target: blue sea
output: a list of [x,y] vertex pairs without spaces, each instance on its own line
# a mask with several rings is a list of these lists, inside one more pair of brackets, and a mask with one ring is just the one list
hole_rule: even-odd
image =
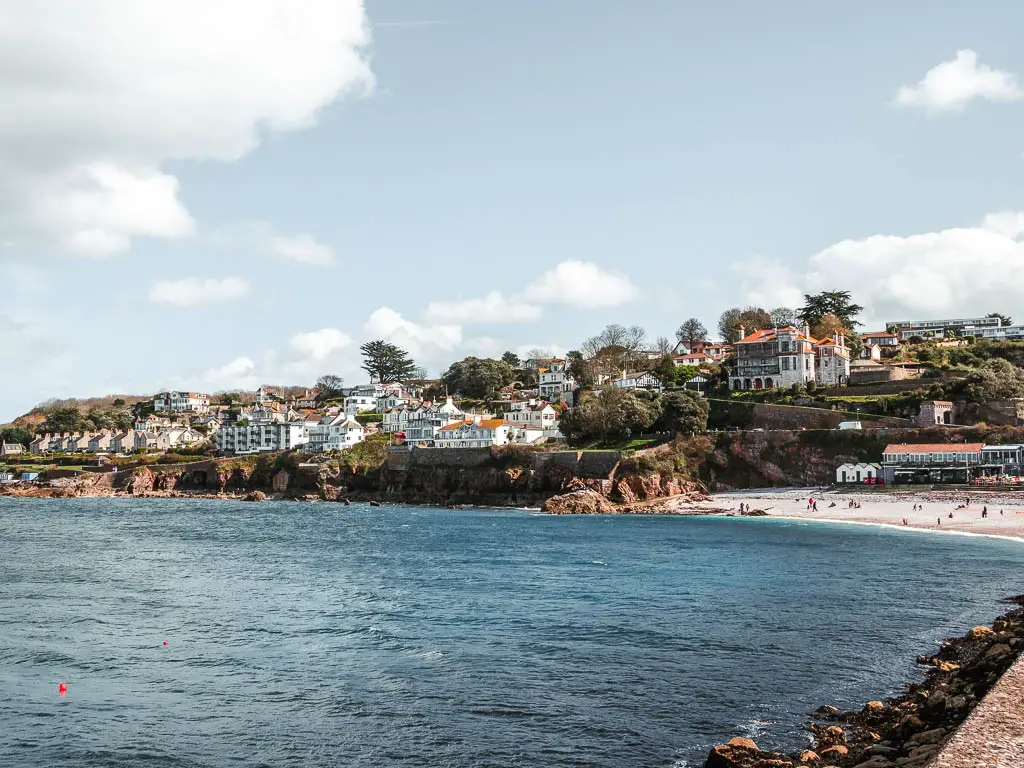
[[404,766],[700,766],[710,745],[745,734],[764,746],[800,747],[808,712],[825,703],[853,707],[896,691],[915,678],[914,656],[1006,609],[998,599],[1024,591],[1024,543],[889,529],[758,519],[643,517],[551,517],[520,510],[461,510],[304,503],[110,499],[40,500],[0,499],[0,766],[36,767]]

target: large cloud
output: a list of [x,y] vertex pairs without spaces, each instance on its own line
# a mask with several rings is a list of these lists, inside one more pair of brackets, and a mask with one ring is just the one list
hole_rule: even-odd
[[590,308],[618,306],[635,300],[639,295],[639,289],[624,275],[612,273],[591,262],[569,260],[560,263],[527,288],[525,292],[526,299],[537,302],[559,304]]
[[838,242],[811,256],[806,265],[793,269],[759,258],[733,268],[745,278],[742,287],[743,299],[767,306],[792,303],[805,292],[848,288],[858,303],[865,305],[865,321],[879,327],[885,322],[897,320],[976,316],[998,311],[1024,321],[1024,242],[1024,213],[1003,212],[987,215],[979,225],[904,236],[880,235]]
[[[362,0],[149,0],[140,3],[115,0],[8,0],[0,17],[0,69],[18,75],[0,79],[0,242],[55,242],[70,252],[101,256],[125,250],[134,236],[179,237],[191,234],[195,224],[179,199],[177,180],[162,167],[167,160],[190,159],[236,160],[256,147],[265,133],[301,129],[314,123],[320,109],[348,90],[370,88],[373,79],[362,52],[370,40]],[[299,249],[285,247],[293,257],[324,262],[326,254],[302,242]]]
[[1024,98],[1024,94],[1017,85],[1015,76],[1009,72],[996,69],[979,63],[977,55],[973,50],[958,50],[954,59],[940,63],[928,71],[920,82],[914,87],[902,87],[897,94],[896,103],[901,106],[915,106],[937,111],[962,109],[973,99],[982,99],[994,102],[1016,101]]
[[542,315],[542,307],[528,303],[516,298],[508,299],[500,291],[494,290],[481,299],[472,299],[460,301],[440,302],[433,302],[429,304],[425,313],[425,320],[430,323],[453,323],[458,324],[481,323],[506,323],[531,322],[539,320]]
[[151,286],[149,296],[150,302],[181,307],[192,307],[197,305],[219,303],[234,300],[245,296],[251,288],[247,281],[237,277],[228,277],[224,278],[186,278],[174,281],[158,281]]

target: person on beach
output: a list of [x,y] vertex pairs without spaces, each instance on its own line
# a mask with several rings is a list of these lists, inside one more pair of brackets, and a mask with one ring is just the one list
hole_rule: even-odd
[[817,502],[814,502],[812,506],[813,510],[813,511],[817,512],[818,511]]
[[941,527],[941,517],[940,517],[938,518],[937,519],[937,526]]

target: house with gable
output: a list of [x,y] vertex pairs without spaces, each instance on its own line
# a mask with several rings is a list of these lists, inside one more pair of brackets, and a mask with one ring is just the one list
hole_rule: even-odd
[[542,399],[554,402],[568,402],[571,406],[572,394],[578,386],[576,381],[568,369],[568,365],[565,360],[553,359],[549,367],[540,369],[538,379],[538,393]]
[[44,453],[49,450],[50,442],[52,437],[49,433],[43,435],[39,435],[30,443],[29,450],[31,453],[38,454]]
[[820,341],[811,337],[809,327],[805,324],[802,330],[792,327],[756,330],[748,335],[741,326],[741,339],[735,344],[736,366],[729,380],[731,390],[787,388],[797,384],[805,384],[812,381],[821,386],[836,386],[848,383],[850,368],[850,353],[841,334]]
[[88,442],[87,447],[88,452],[93,453],[105,452],[110,450],[110,444],[112,437],[110,430],[102,430],[91,435]]
[[508,444],[510,440],[511,425],[502,419],[482,419],[478,421],[466,420],[446,425],[438,430],[434,443],[437,448],[483,448]]
[[639,373],[625,374],[616,379],[612,379],[609,383],[615,387],[630,390],[643,390],[653,392],[660,392],[664,389],[661,380],[654,374],[650,372],[637,372]]
[[18,455],[24,453],[24,447],[19,443],[0,442],[0,457],[6,457]]
[[333,415],[325,415],[318,424],[309,427],[309,440],[301,449],[306,452],[315,453],[347,449],[363,441],[365,437],[365,428],[354,419],[344,413],[340,412]]

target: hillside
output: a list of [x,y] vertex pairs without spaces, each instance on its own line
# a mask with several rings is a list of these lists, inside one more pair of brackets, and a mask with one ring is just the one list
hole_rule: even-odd
[[52,399],[41,402],[26,413],[17,417],[8,424],[0,424],[0,427],[12,426],[25,428],[31,431],[45,420],[47,414],[57,408],[76,407],[84,414],[93,408],[102,409],[109,409],[117,407],[129,408],[137,402],[150,399],[149,395],[109,394],[98,397],[86,398]]

